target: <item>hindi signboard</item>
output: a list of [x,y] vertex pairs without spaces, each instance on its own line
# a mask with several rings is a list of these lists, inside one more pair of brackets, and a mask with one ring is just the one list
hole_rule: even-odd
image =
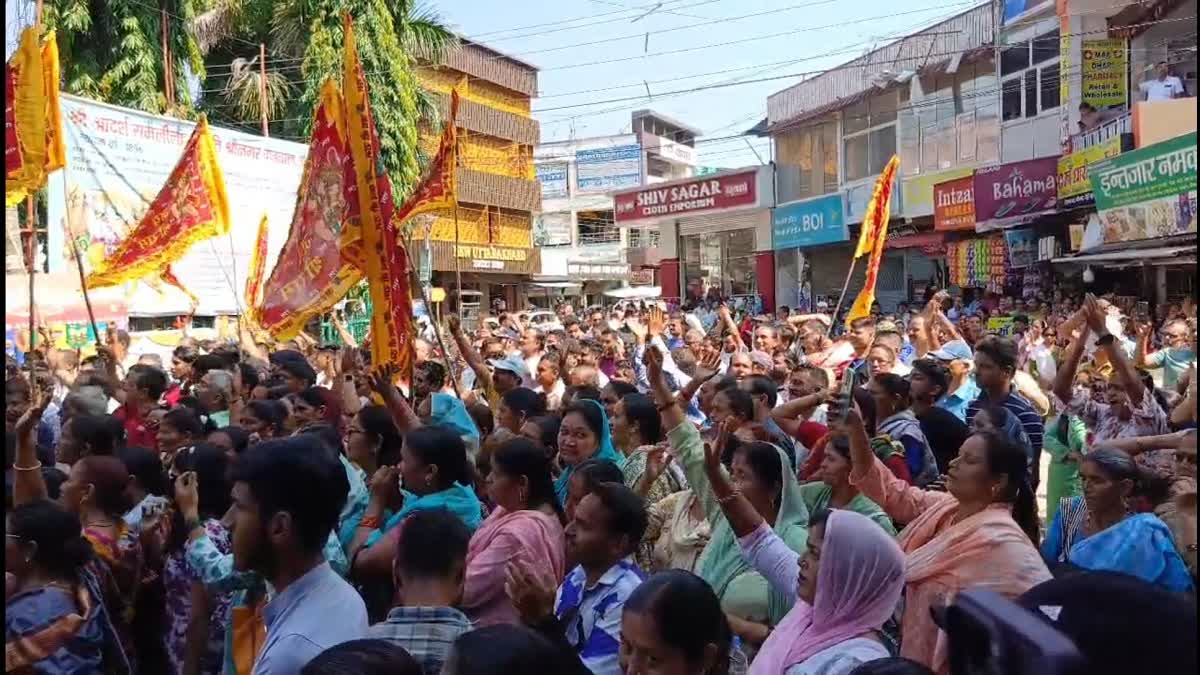
[[1103,227],[1103,243],[1123,242],[1165,237],[1197,231],[1197,133],[1193,132],[1098,162],[1089,168],[1089,175]]

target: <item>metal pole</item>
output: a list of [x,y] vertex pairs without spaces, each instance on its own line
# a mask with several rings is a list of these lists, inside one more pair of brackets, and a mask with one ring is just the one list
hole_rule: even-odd
[[[80,280],[80,286],[91,327],[98,345],[102,342],[99,333],[86,283],[86,276],[82,260],[82,255],[78,249],[75,236],[69,236],[71,243],[72,252]],[[61,170],[60,177],[62,181],[65,206],[64,216],[67,220],[65,229],[69,235],[72,231],[72,225],[70,221],[70,215],[69,192],[67,188],[66,168]],[[30,292],[32,305],[32,276]]]
[[260,64],[260,103],[261,113],[262,135],[269,138],[268,100],[267,99],[266,66],[265,43],[260,43],[260,52],[259,56]]
[[840,296],[834,311],[830,325],[827,330],[827,335],[831,335],[834,327],[837,322],[841,307],[845,299],[849,284],[856,265],[857,259],[852,258]]
[[[456,396],[461,400],[462,396],[459,388],[458,379],[454,369],[450,354],[446,347],[439,324],[432,321],[431,317],[431,322],[440,348],[445,357],[448,375],[451,380]],[[432,318],[432,306],[427,297],[423,286],[418,278],[416,284],[427,311]],[[408,247],[405,247],[405,254],[408,261],[408,266],[410,270],[415,270]],[[412,275],[410,272],[410,285]]]
[[29,337],[29,350],[32,351],[37,337],[35,321],[35,296],[36,236],[37,232],[34,199],[34,194],[29,194],[26,199],[27,223],[29,231],[29,237],[27,246],[28,284],[28,303],[29,319],[28,323]]

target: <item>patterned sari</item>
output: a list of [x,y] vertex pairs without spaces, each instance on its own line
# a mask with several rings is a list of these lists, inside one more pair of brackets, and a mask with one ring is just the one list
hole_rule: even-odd
[[82,534],[91,544],[96,557],[88,564],[87,569],[96,579],[102,602],[111,620],[126,656],[131,664],[136,664],[133,625],[134,613],[144,565],[144,553],[138,535],[121,520],[117,520],[115,537],[96,527],[85,527]]

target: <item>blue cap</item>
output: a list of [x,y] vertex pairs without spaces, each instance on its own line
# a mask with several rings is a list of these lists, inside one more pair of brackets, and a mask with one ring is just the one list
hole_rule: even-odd
[[513,354],[509,354],[503,358],[497,359],[491,359],[488,363],[496,370],[503,370],[511,372],[518,376],[523,383],[530,379],[530,374],[527,366],[525,362],[519,355]]
[[953,340],[943,345],[939,350],[933,351],[928,354],[929,357],[937,360],[946,362],[962,360],[973,360],[973,353],[969,345],[964,340]]

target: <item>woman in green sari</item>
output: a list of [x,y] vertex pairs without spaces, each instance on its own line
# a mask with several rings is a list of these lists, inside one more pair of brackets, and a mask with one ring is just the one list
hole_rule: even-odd
[[1047,475],[1046,498],[1046,523],[1052,523],[1063,499],[1082,495],[1082,487],[1079,475],[1079,465],[1085,452],[1087,432],[1084,422],[1078,417],[1061,414],[1046,425],[1043,446],[1050,458]]
[[891,536],[896,536],[896,530],[891,519],[881,507],[861,493],[848,481],[852,466],[848,441],[843,436],[826,442],[824,455],[815,481],[802,485],[799,491],[809,513],[816,513],[832,508],[853,511],[869,518],[876,523]]
[[[652,390],[672,449],[712,528],[712,535],[699,560],[698,573],[716,592],[735,632],[742,638],[745,652],[751,654],[792,607],[796,596],[777,592],[743,558],[736,538],[713,493],[706,467],[704,444],[697,428],[687,419],[662,375],[661,358],[657,350],[646,350],[645,361]],[[727,424],[721,426],[717,442],[725,465],[716,469],[728,473],[738,492],[749,501],[780,538],[799,554],[806,549],[808,514],[788,456],[775,445],[760,441],[746,442],[733,438],[732,427]]]

